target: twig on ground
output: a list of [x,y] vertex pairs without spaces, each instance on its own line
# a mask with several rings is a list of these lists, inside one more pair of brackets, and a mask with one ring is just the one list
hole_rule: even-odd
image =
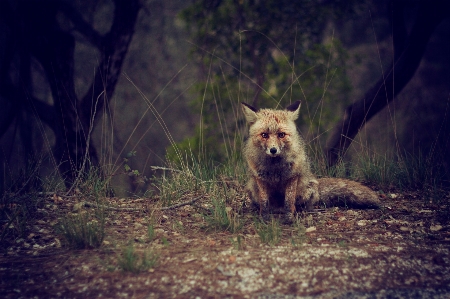
[[65,198],[72,198],[80,196],[78,195],[66,195],[55,192],[39,192],[36,194],[44,196],[50,196],[54,195]]
[[[82,201],[81,204],[86,207],[95,207],[104,208],[108,210],[117,211],[147,211],[147,209],[145,208],[135,208],[121,207],[117,207],[106,205],[98,204],[93,202],[87,201]],[[155,208],[155,210],[159,210],[161,211],[174,209],[187,205],[191,205],[193,204],[200,199],[204,197],[204,194],[193,199],[182,202],[171,206],[165,207]],[[55,195],[60,197],[69,198],[82,197],[79,195],[71,195],[73,196],[63,195],[56,192],[38,192],[37,194],[41,196],[48,196]]]
[[186,201],[170,206],[166,207],[162,207],[157,210],[167,210],[179,208],[179,207],[192,204],[196,202],[198,200],[204,196],[202,195],[190,200]]
[[[97,204],[92,202],[84,201],[83,204],[86,207],[97,207],[104,208],[108,210],[117,211],[139,211],[144,210],[142,211],[147,211],[147,209],[143,208],[137,208],[117,207],[109,206]],[[182,202],[171,206],[165,207],[155,208],[155,210],[159,210],[162,211],[174,209],[187,205],[190,205],[194,203],[203,197],[204,197],[204,194],[193,199]]]
[[91,202],[85,201],[83,201],[82,204],[83,206],[88,207],[92,207],[103,208],[107,210],[116,211],[131,211],[129,212],[135,211],[139,211],[144,210],[145,212],[145,209],[139,208],[118,207],[103,205]]
[[153,170],[163,170],[175,172],[182,172],[182,171],[177,169],[164,167],[156,166],[151,166],[149,167]]
[[326,209],[313,209],[310,211],[305,212],[308,214],[314,214],[324,212],[326,212]]

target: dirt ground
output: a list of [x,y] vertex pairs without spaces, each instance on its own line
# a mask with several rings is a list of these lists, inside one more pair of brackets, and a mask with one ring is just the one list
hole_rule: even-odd
[[[147,199],[107,199],[117,209],[109,212],[106,221],[106,236],[101,247],[97,249],[73,250],[64,245],[64,240],[55,233],[54,226],[62,215],[73,210],[80,199],[49,196],[42,200],[37,209],[34,221],[23,238],[5,239],[0,260],[0,298],[244,298],[450,298],[450,218],[449,195],[436,204],[419,192],[394,192],[382,196],[384,208],[379,210],[357,210],[341,208],[330,208],[303,215],[301,227],[281,224],[281,239],[277,245],[263,244],[255,226],[255,213],[245,208],[241,215],[243,226],[239,232],[233,234],[225,230],[210,229],[203,216],[210,207],[208,199],[199,200],[196,204],[150,214],[146,211],[153,204]],[[138,254],[150,251],[157,256],[156,266],[136,274],[119,269],[118,260],[126,246],[133,246]],[[154,238],[150,239],[147,228],[150,222],[154,223]],[[122,207],[135,207],[141,211],[122,211]]]

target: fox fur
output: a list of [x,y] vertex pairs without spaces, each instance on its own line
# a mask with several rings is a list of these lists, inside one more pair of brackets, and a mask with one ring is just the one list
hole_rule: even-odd
[[242,108],[246,119],[249,125],[249,136],[243,148],[243,155],[248,164],[249,178],[247,189],[250,198],[259,208],[260,214],[266,209],[274,207],[280,207],[284,209],[288,219],[292,219],[299,210],[310,210],[315,205],[321,202],[327,205],[345,205],[358,208],[380,207],[380,202],[376,193],[359,183],[345,179],[333,178],[326,178],[316,179],[310,168],[310,163],[305,150],[305,142],[297,130],[295,122],[299,115],[301,101],[297,101],[284,110],[264,109],[258,110],[248,104],[242,103]]

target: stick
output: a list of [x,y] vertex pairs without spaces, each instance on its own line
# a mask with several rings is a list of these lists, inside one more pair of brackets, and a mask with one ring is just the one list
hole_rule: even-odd
[[[92,202],[84,201],[83,204],[86,207],[99,207],[114,211],[137,211],[142,210],[146,211],[146,209],[136,208],[116,207],[101,205]],[[159,210],[161,211],[175,209],[183,206],[192,204],[199,200],[199,199],[203,197],[203,195],[202,195],[190,200],[186,201],[166,207],[157,208],[154,210]]]

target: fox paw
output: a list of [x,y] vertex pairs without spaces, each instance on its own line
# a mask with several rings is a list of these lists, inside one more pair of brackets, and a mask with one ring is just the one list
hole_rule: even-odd
[[252,207],[253,209],[261,214],[265,214],[268,210],[268,200],[260,202],[256,201],[252,201]]
[[308,185],[303,196],[303,197],[305,200],[305,202],[312,204],[316,203],[319,199],[318,183],[317,180],[311,180],[308,184]]
[[297,221],[296,213],[288,212],[287,212],[284,217],[283,219],[283,223],[286,224],[291,224],[295,223],[296,219]]

